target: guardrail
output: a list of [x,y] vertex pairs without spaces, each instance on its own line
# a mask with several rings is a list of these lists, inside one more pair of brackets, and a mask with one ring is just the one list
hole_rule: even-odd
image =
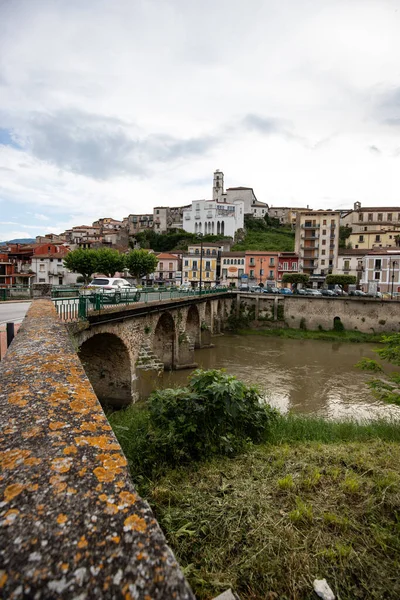
[[109,294],[102,292],[98,292],[88,295],[76,295],[73,297],[53,298],[53,302],[60,319],[67,322],[85,319],[90,312],[99,312],[112,306],[119,305],[131,305],[140,302],[146,304],[150,302],[159,302],[163,300],[185,297],[201,297],[207,295],[218,293],[225,293],[232,290],[225,288],[217,289],[213,288],[201,290],[192,289],[188,290],[170,289],[172,290],[160,290],[156,291],[150,287],[150,291],[139,290],[133,293],[128,290],[124,290],[118,291],[114,294]]

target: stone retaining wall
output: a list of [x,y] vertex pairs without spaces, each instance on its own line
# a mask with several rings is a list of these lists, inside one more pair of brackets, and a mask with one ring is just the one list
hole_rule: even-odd
[[88,380],[65,328],[57,319],[52,301],[36,299],[0,366],[1,389],[0,394],[1,428],[0,439],[2,475],[0,481],[0,597],[12,599],[24,598],[41,599],[60,598],[82,600],[91,598],[158,599],[192,599],[192,594],[148,504],[137,495],[129,475],[127,462]]

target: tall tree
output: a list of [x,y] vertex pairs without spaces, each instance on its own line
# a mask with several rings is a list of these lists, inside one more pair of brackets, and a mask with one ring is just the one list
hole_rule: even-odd
[[97,269],[97,251],[93,250],[83,249],[79,248],[68,253],[64,259],[64,263],[67,269],[80,274],[83,278],[85,283],[89,281],[92,275]]
[[335,274],[331,274],[326,276],[325,283],[329,285],[338,285],[346,287],[347,286],[352,284],[356,284],[357,279],[356,276],[349,275]]
[[96,271],[105,275],[109,277],[113,277],[116,272],[120,272],[124,270],[125,266],[125,256],[116,250],[108,248],[102,248],[95,251],[97,263],[96,264]]
[[145,250],[141,249],[142,250],[133,250],[129,252],[126,256],[126,266],[132,276],[136,278],[141,278],[146,277],[150,274],[154,272],[157,266],[158,262],[157,256]]
[[305,273],[285,273],[282,277],[282,283],[289,283],[297,285],[298,284],[307,285],[309,281],[309,275]]

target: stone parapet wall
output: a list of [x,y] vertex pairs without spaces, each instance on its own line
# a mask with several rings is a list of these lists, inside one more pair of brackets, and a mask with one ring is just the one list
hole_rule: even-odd
[[148,504],[138,496],[130,478],[126,460],[79,360],[64,325],[57,320],[52,302],[48,300],[35,300],[0,366],[1,389],[0,394],[1,428],[0,439],[2,475],[0,482],[0,596],[5,598],[66,599],[113,598],[136,599],[192,599],[192,594]]

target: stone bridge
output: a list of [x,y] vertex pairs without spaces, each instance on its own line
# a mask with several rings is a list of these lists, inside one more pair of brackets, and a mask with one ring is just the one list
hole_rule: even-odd
[[211,343],[211,336],[221,332],[225,321],[231,310],[232,296],[224,293],[201,297],[193,297],[162,301],[158,303],[141,304],[117,308],[99,315],[91,315],[85,323],[68,325],[78,348],[81,361],[98,397],[101,401],[120,406],[129,403],[147,395],[157,382],[157,374],[164,370],[181,369],[196,366],[194,349],[209,347]]

